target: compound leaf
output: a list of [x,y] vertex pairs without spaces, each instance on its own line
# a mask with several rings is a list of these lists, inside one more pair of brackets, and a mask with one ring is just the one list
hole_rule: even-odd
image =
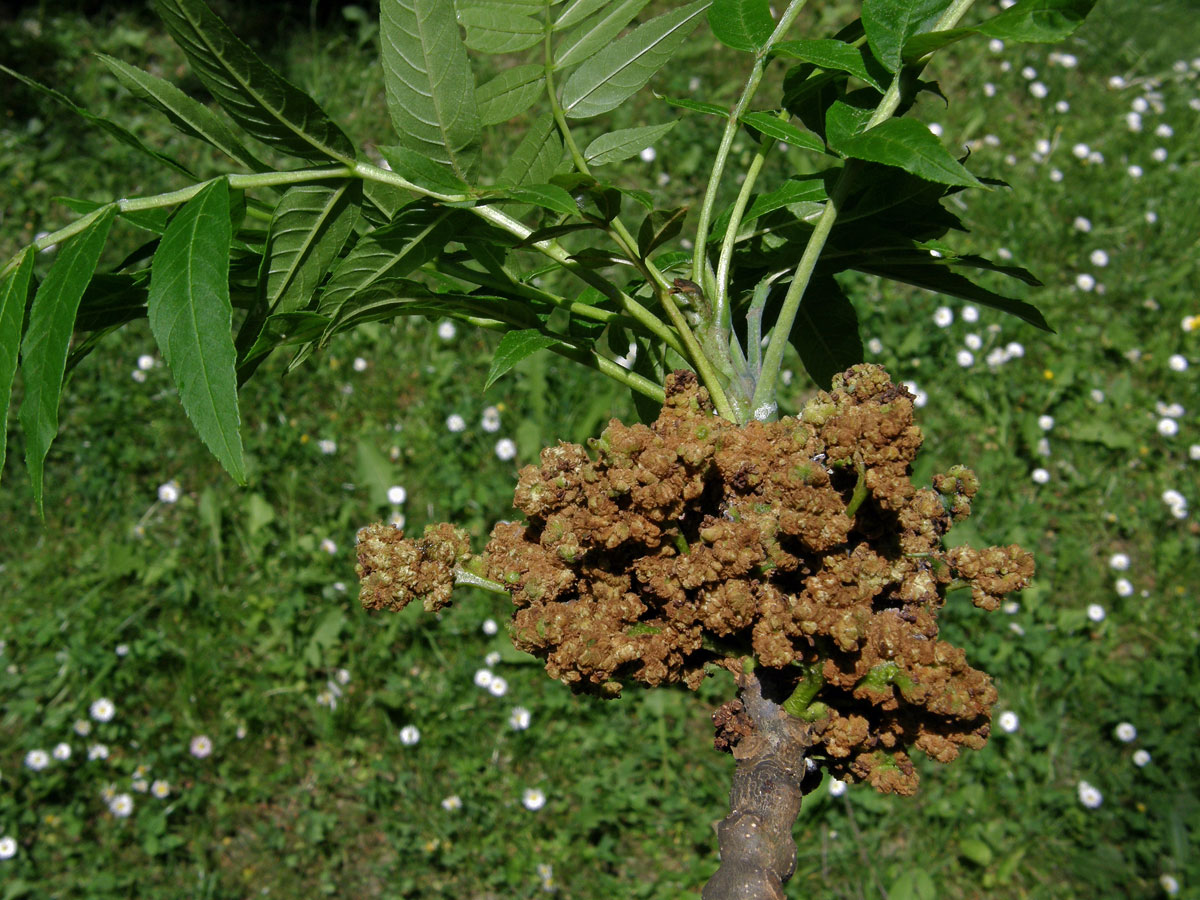
[[80,300],[98,264],[100,255],[116,215],[116,206],[106,208],[83,230],[62,245],[50,270],[35,295],[21,352],[21,366],[25,393],[19,416],[26,439],[26,461],[39,514],[43,511],[43,484],[44,462],[58,429],[58,410],[69,345]]
[[269,67],[251,48],[238,38],[202,0],[155,0],[156,9],[171,35],[187,56],[196,74],[234,121],[249,133],[270,146],[308,161],[327,162],[332,159],[352,166],[355,160],[355,146],[313,99]]

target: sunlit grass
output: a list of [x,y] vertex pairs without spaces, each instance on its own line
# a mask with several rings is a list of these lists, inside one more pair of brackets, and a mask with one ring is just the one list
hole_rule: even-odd
[[[36,521],[21,466],[22,440],[12,433],[0,504],[0,858],[6,896],[167,897],[327,896],[673,898],[696,891],[716,866],[712,823],[722,815],[732,761],[711,750],[709,712],[733,693],[728,679],[712,679],[696,696],[657,690],[606,703],[572,696],[505,641],[505,601],[468,593],[437,621],[412,608],[399,616],[369,618],[356,603],[352,546],[359,526],[399,515],[413,531],[430,521],[454,520],[480,540],[510,509],[514,473],[556,438],[579,442],[631,408],[615,388],[536,356],[482,396],[492,340],[421,320],[360,330],[286,379],[275,360],[242,393],[252,484],[235,488],[194,438],[145,326],[136,324],[92,354],[71,379],[48,472],[47,522]],[[962,249],[1028,266],[1046,285],[1028,293],[1058,331],[1050,336],[997,313],[940,297],[850,280],[871,358],[920,390],[926,443],[916,477],[965,461],[984,483],[963,541],[1024,544],[1038,553],[1037,583],[996,614],[951,601],[943,626],[997,682],[1003,719],[986,749],[943,768],[921,761],[922,791],[915,799],[881,797],[858,785],[837,796],[825,784],[808,800],[795,830],[801,853],[789,896],[987,897],[1161,896],[1175,878],[1184,895],[1200,882],[1190,838],[1200,826],[1196,784],[1198,531],[1200,304],[1195,295],[1200,75],[1186,50],[1112,3],[1066,47],[1017,50],[965,44],[935,68],[951,107],[922,106],[951,147],[969,146],[975,171],[1011,182],[1012,190],[964,194]],[[77,159],[77,123],[43,108],[3,130],[0,160],[25,187],[0,227],[5,253],[67,213],[46,211],[51,195],[102,196],[158,190],[158,175],[93,136],[78,138],[96,162]],[[387,133],[369,39],[352,22],[323,41],[304,33],[277,56],[358,138]],[[686,120],[650,162],[633,161],[627,174],[684,203],[708,170],[701,121]],[[139,63],[147,51],[173,71],[179,56],[149,24],[135,20],[91,33],[77,20],[59,35]],[[663,81],[664,92],[710,91],[732,77],[698,52]],[[80,100],[137,109],[101,78],[71,88]],[[145,115],[129,125],[182,154],[198,152]],[[793,409],[809,389],[797,373],[786,399]],[[72,50],[70,72],[97,71]]]

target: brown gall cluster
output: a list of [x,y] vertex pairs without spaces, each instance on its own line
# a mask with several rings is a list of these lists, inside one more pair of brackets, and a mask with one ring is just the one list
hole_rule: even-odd
[[[986,739],[996,693],[987,675],[969,667],[962,650],[938,639],[937,613],[951,584],[970,585],[975,606],[994,610],[1005,593],[1024,587],[1033,573],[1032,557],[1018,547],[944,550],[941,540],[953,523],[967,516],[979,481],[963,466],[936,477],[931,488],[915,489],[908,474],[922,438],[912,419],[911,396],[878,366],[858,365],[836,378],[831,393],[820,392],[796,417],[738,426],[714,415],[706,392],[688,371],[668,377],[666,405],[653,425],[625,425],[614,419],[589,451],[567,442],[542,450],[541,465],[522,469],[513,501],[526,521],[496,525],[484,554],[469,563],[508,590],[517,608],[510,628],[516,646],[545,660],[548,674],[577,690],[615,697],[626,683],[699,685],[711,664],[740,672],[747,658],[805,686],[803,714],[817,725],[811,754],[825,757],[825,768],[839,778],[868,781],[883,792],[913,793],[918,780],[907,752],[914,747],[944,763],[956,757],[961,746],[980,748]],[[463,534],[443,524],[414,542],[381,525],[365,530],[359,544],[364,605],[394,608],[419,595],[431,609],[447,602],[455,565],[466,565],[469,557]]]

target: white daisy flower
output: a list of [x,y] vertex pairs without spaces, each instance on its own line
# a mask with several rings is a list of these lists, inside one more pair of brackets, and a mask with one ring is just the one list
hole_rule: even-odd
[[1079,800],[1084,806],[1090,809],[1098,808],[1103,803],[1103,797],[1100,791],[1092,785],[1085,781],[1080,781],[1077,788]]
[[209,757],[213,750],[213,743],[209,737],[205,735],[199,735],[192,738],[189,745],[189,751],[191,755],[198,759],[203,759]]
[[529,728],[531,720],[531,714],[529,710],[521,706],[517,706],[512,709],[509,716],[508,721],[509,726],[514,730],[525,730]]
[[93,720],[103,723],[110,721],[115,716],[115,707],[113,703],[110,699],[102,697],[94,701],[89,708],[89,713]]
[[26,754],[24,762],[26,767],[35,772],[44,770],[50,763],[50,756],[45,750],[39,749],[35,749],[30,751]]
[[541,809],[544,805],[546,801],[546,796],[544,792],[537,788],[528,788],[523,792],[522,799],[522,803],[529,811],[536,811]]

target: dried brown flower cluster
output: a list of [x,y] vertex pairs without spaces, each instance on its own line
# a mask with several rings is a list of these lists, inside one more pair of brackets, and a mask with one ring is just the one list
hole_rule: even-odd
[[516,647],[545,659],[548,674],[577,689],[615,697],[624,683],[699,685],[712,662],[740,672],[746,657],[806,684],[802,713],[819,725],[811,753],[826,755],[826,769],[848,780],[868,780],[881,791],[912,793],[918,780],[906,751],[914,747],[943,762],[956,758],[960,746],[982,747],[996,694],[987,675],[968,666],[963,651],[938,639],[937,614],[953,581],[970,584],[975,605],[993,610],[1004,593],[1024,587],[1033,572],[1032,558],[1018,547],[943,550],[941,539],[954,522],[967,516],[979,481],[961,466],[935,478],[933,488],[914,489],[908,469],[921,443],[909,393],[877,366],[860,365],[836,378],[832,392],[818,394],[797,417],[739,426],[714,416],[706,392],[691,373],[679,372],[668,378],[666,405],[653,425],[612,423],[592,445],[595,459],[580,445],[562,443],[542,451],[541,466],[522,469],[513,501],[527,521],[498,524],[482,557],[470,557],[463,532],[440,524],[415,541],[383,525],[363,530],[359,551],[365,606],[395,608],[419,596],[431,610],[447,603],[455,566],[473,570],[505,586],[517,607],[511,629]]

